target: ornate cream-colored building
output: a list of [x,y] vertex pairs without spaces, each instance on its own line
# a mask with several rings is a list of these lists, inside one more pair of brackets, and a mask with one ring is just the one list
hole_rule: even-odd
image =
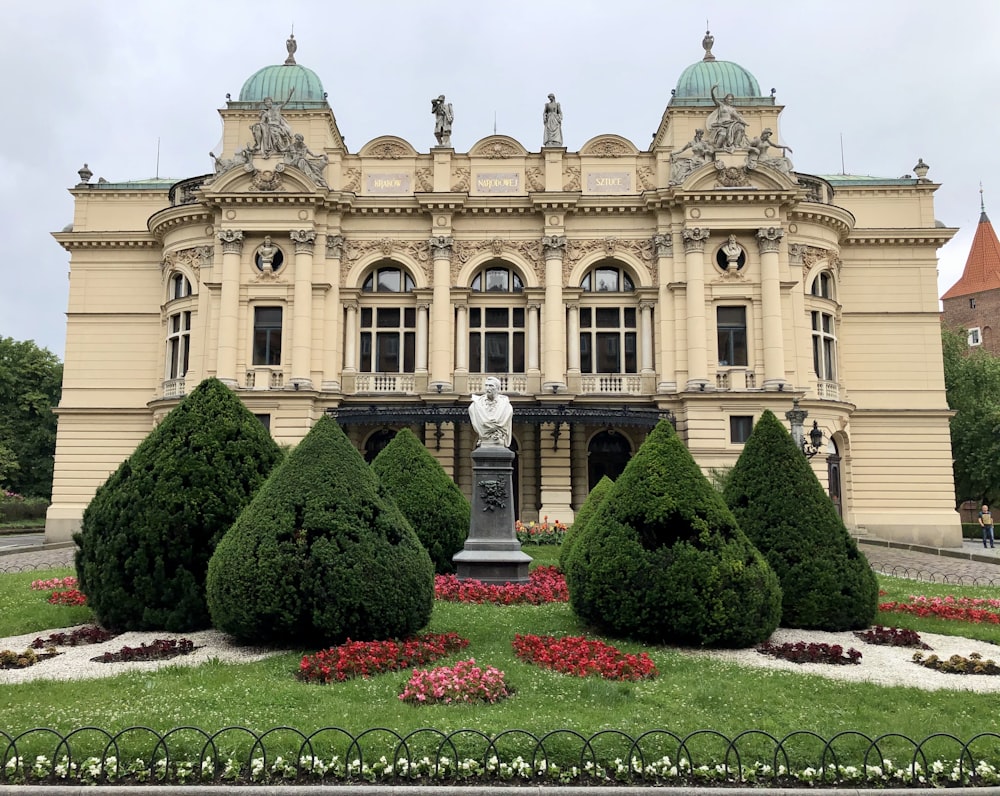
[[82,169],[72,226],[54,236],[70,254],[71,285],[53,500],[45,533],[50,540],[68,538],[97,487],[189,389],[211,375],[227,382],[281,443],[295,444],[323,412],[333,413],[370,459],[402,424],[412,427],[467,494],[471,489],[469,398],[494,373],[514,405],[515,498],[518,517],[570,520],[598,478],[617,474],[659,417],[668,417],[705,471],[733,464],[756,418],[767,407],[783,418],[796,399],[824,436],[812,465],[851,527],[869,534],[940,545],[959,545],[937,307],[936,250],[955,233],[934,221],[932,183],[921,160],[913,178],[814,176],[796,171],[779,132],[780,107],[745,68],[713,57],[708,36],[703,59],[683,70],[651,143],[643,149],[613,132],[595,136],[574,153],[562,147],[562,108],[551,97],[536,150],[502,134],[485,137],[463,153],[451,148],[452,107],[442,96],[434,106],[438,145],[423,153],[401,137],[383,136],[350,153],[316,73],[295,63],[291,39],[287,63],[262,68],[221,111],[225,137],[212,174],[178,181],[94,182]]

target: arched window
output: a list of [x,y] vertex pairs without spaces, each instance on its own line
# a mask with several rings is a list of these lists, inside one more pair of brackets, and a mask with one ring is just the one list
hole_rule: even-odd
[[826,271],[822,271],[817,276],[813,282],[811,293],[814,296],[827,299],[834,299],[833,280],[831,274]]
[[174,271],[168,274],[166,283],[168,308],[164,318],[167,330],[164,353],[163,397],[170,398],[185,394],[185,377],[189,367],[192,328],[194,315],[193,308],[195,304],[191,282],[183,273]]
[[580,372],[584,374],[620,374],[637,373],[639,360],[638,343],[638,303],[635,297],[635,282],[628,270],[613,261],[605,261],[588,270],[579,283],[583,294],[579,311],[579,330]]
[[192,293],[192,289],[190,281],[184,275],[179,273],[174,273],[170,280],[170,291],[169,300],[174,300],[189,297]]
[[489,264],[475,274],[471,282],[471,292],[468,309],[469,346],[468,351],[469,358],[468,369],[470,373],[525,373],[526,367],[526,311],[522,279],[516,270],[501,262]]
[[609,428],[593,436],[588,446],[588,489],[592,491],[602,477],[607,476],[614,481],[622,473],[632,455],[631,446],[627,438],[613,429]]
[[363,281],[360,305],[360,322],[359,371],[363,373],[414,373],[416,361],[416,304],[412,293],[415,287],[414,279],[406,269],[389,260],[376,265]]

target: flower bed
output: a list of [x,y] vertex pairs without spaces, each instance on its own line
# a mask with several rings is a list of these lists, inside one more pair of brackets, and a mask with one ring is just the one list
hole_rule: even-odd
[[77,578],[71,576],[63,578],[53,578],[46,580],[35,580],[30,585],[30,590],[49,591],[59,589],[69,589],[76,588],[78,584]]
[[192,653],[196,648],[190,639],[184,638],[180,639],[156,639],[148,645],[144,643],[137,647],[124,646],[116,652],[106,652],[99,656],[92,658],[91,661],[103,663],[162,660]]
[[569,596],[564,577],[555,566],[540,566],[531,571],[528,584],[513,584],[509,583],[501,585],[489,584],[474,580],[461,581],[454,575],[439,575],[435,577],[435,598],[443,601],[477,603],[493,603],[505,605],[522,604],[538,605],[549,602],[568,602]]
[[440,667],[429,670],[414,669],[412,675],[399,696],[400,700],[413,704],[494,703],[513,694],[505,682],[505,673],[493,667],[483,668],[477,665],[475,659],[463,660],[450,667]]
[[31,644],[31,648],[38,649],[53,646],[79,646],[106,642],[120,634],[105,630],[95,625],[88,625],[75,628],[68,633],[56,632],[45,638],[38,637]]
[[581,637],[566,636],[560,637],[516,634],[512,645],[518,658],[541,667],[563,673],[581,677],[597,675],[605,679],[618,680],[637,680],[654,677],[658,672],[655,665],[646,653],[636,655],[623,653],[613,646]]
[[301,681],[322,683],[341,682],[356,677],[367,677],[410,667],[417,664],[429,663],[467,646],[469,642],[455,633],[439,634],[428,633],[405,641],[386,641],[356,642],[349,640],[343,644],[303,657],[296,676]]
[[519,520],[515,521],[515,531],[518,541],[523,545],[527,544],[542,545],[561,545],[568,529],[566,525],[556,520],[550,524],[546,515],[541,523],[530,521],[526,525]]
[[1000,600],[990,599],[957,598],[950,596],[943,598],[930,598],[922,596],[911,596],[909,603],[895,602],[882,603],[878,606],[880,611],[907,613],[918,616],[975,623],[1000,624],[1000,613],[993,609],[1000,609]]
[[830,645],[823,643],[809,643],[802,641],[796,642],[787,642],[780,645],[765,642],[757,647],[757,652],[797,663],[818,663],[843,665],[852,664],[860,664],[862,655],[858,650],[850,647],[845,654],[842,645]]
[[86,598],[84,594],[77,589],[70,589],[65,591],[54,591],[49,597],[47,602],[51,604],[73,606],[82,606],[86,605]]
[[915,631],[903,628],[885,627],[878,625],[866,631],[855,631],[853,635],[867,643],[876,645],[910,647],[928,650],[932,648],[921,640],[919,634]]
[[968,658],[958,655],[953,655],[946,661],[940,659],[935,654],[924,658],[922,653],[918,652],[913,655],[913,661],[921,666],[945,673],[975,675],[995,675],[1000,674],[1000,667],[991,659],[983,660],[980,653],[971,653]]
[[54,648],[50,647],[41,653],[37,653],[33,650],[29,648],[20,653],[9,650],[0,650],[0,669],[14,669],[27,668],[34,665],[40,661],[54,657],[59,654]]

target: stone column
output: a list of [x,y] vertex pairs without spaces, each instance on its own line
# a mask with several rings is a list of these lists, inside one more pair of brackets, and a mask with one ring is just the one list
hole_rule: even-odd
[[580,358],[580,339],[579,316],[579,305],[574,303],[567,305],[567,322],[568,356],[567,371],[569,376],[579,376],[581,367]]
[[527,374],[537,374],[539,370],[539,321],[540,305],[537,303],[529,303],[527,306],[527,332],[526,336],[527,362]]
[[547,393],[565,389],[566,348],[565,311],[562,299],[563,276],[562,269],[567,240],[565,236],[543,236],[542,241],[545,263],[545,295],[542,339],[544,340],[542,370],[542,390]]
[[326,236],[326,277],[330,285],[325,301],[324,310],[323,359],[323,375],[322,390],[340,392],[341,344],[341,328],[343,320],[343,310],[340,300],[340,277],[341,261],[345,240],[340,234]]
[[295,253],[294,301],[292,323],[292,366],[290,383],[293,389],[312,389],[311,349],[312,327],[312,288],[313,256],[316,233],[312,230],[291,230],[290,238],[294,245]]
[[355,301],[345,302],[346,316],[345,322],[344,365],[343,372],[353,374],[357,372],[358,367],[357,352],[358,329],[357,323],[359,304]]
[[658,272],[658,318],[659,378],[656,392],[668,393],[677,392],[676,361],[676,346],[674,296],[670,291],[669,286],[673,279],[674,262],[673,253],[673,239],[670,232],[654,235],[652,241],[657,258]]
[[451,278],[450,274],[453,239],[449,236],[432,236],[429,242],[433,260],[433,297],[430,316],[430,346],[429,381],[431,386],[441,385],[441,390],[450,392],[453,387],[452,316],[453,312],[450,298],[451,286]]
[[239,293],[241,257],[243,249],[243,234],[241,230],[225,229],[218,232],[218,237],[222,244],[223,254],[219,317],[218,347],[216,376],[229,387],[236,387],[238,383],[236,372],[238,333]]
[[758,229],[757,237],[761,261],[761,279],[764,368],[763,386],[765,390],[775,390],[782,389],[786,383],[784,365],[783,324],[781,308],[780,276],[779,269],[779,246],[785,231],[777,227]]
[[685,250],[688,371],[686,390],[693,391],[705,391],[708,383],[704,279],[704,254],[705,244],[710,235],[710,229],[695,227],[682,229],[682,237]]
[[641,359],[640,366],[642,374],[650,374],[654,373],[653,358],[653,346],[652,317],[654,302],[648,301],[640,301],[639,309],[640,313],[640,353]]
[[468,307],[465,303],[456,305],[456,327],[455,360],[454,364],[455,372],[464,373],[468,371]]
[[415,374],[426,374],[428,366],[428,317],[430,305],[424,302],[419,302],[416,307],[415,362]]

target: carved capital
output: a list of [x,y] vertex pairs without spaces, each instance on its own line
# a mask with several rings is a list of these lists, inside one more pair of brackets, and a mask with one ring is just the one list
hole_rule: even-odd
[[686,253],[697,252],[703,252],[705,245],[710,236],[710,231],[708,228],[696,227],[688,228],[686,227],[682,229],[682,239]]
[[651,312],[655,307],[657,303],[656,300],[640,300],[639,305],[640,311],[647,312]]
[[780,242],[784,234],[784,230],[779,227],[767,227],[759,229],[756,235],[758,242],[760,254],[779,251]]
[[429,245],[434,259],[450,259],[452,254],[453,240],[450,236],[432,236],[429,241]]
[[218,232],[217,235],[222,244],[224,254],[229,253],[241,254],[243,247],[243,230],[225,229]]
[[345,244],[345,239],[343,235],[328,235],[326,239],[326,254],[327,258],[338,259],[342,257]]
[[290,233],[290,238],[295,245],[295,253],[302,253],[311,254],[314,249],[316,235],[315,231],[309,230],[292,230]]
[[543,236],[542,241],[543,254],[546,260],[553,259],[561,259],[566,252],[567,244],[567,238],[564,236]]
[[652,237],[652,244],[658,257],[673,257],[673,239],[671,234],[657,234]]

